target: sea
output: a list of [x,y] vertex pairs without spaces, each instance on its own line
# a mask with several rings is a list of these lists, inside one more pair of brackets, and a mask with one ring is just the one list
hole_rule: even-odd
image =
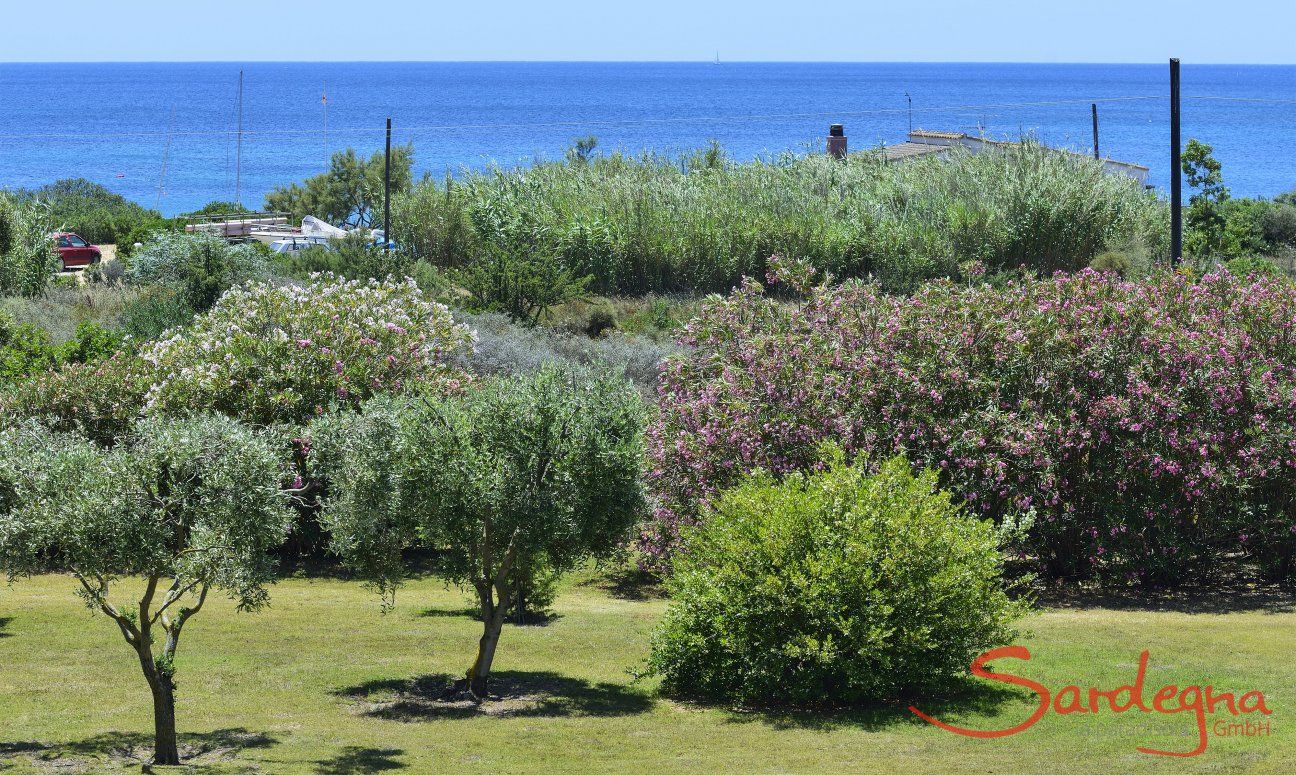
[[[389,117],[394,144],[413,143],[416,174],[457,175],[468,169],[508,168],[561,157],[576,137],[596,136],[599,150],[679,156],[716,140],[737,160],[823,150],[830,123],[842,123],[852,150],[902,142],[911,127],[1012,139],[1028,135],[1050,145],[1091,153],[1093,141],[1092,106],[1097,104],[1101,155],[1150,167],[1150,183],[1164,190],[1169,182],[1169,64],[760,63],[705,61],[701,62],[244,63],[0,64],[0,188],[36,187],[61,178],[84,177],[170,216],[216,200],[237,200],[256,209],[270,189],[322,172],[333,152],[352,147],[366,156],[382,149]],[[1212,144],[1234,196],[1272,196],[1296,187],[1296,66],[1183,65],[1182,135]]]

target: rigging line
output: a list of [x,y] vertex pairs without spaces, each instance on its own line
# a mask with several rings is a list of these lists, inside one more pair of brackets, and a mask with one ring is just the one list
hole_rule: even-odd
[[1296,104],[1296,99],[1269,98],[1235,97],[1207,95],[1184,95],[1184,99],[1189,99],[1219,101],[1226,101],[1246,103],[1279,104]]
[[[908,112],[908,108],[851,111],[826,111],[811,113],[762,114],[694,116],[656,119],[611,119],[590,121],[418,125],[403,127],[404,132],[551,127],[626,126],[706,122],[888,115]],[[1115,97],[1037,101],[1031,102],[952,105],[913,108],[914,112],[962,112],[975,110],[1057,106],[1062,105],[1156,100],[1167,99],[1167,95],[1146,95]],[[0,139],[96,139],[156,136],[159,132],[102,133],[91,135],[65,134],[0,134]],[[308,129],[243,130],[245,136],[293,135],[315,134],[317,130]],[[364,127],[336,128],[332,132],[383,133],[386,127]],[[201,136],[223,133],[210,130],[196,130],[177,134],[188,136]]]

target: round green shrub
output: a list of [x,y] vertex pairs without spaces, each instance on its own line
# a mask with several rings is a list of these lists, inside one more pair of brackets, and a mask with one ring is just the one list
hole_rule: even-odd
[[119,326],[123,332],[138,341],[149,341],[160,338],[165,332],[183,327],[191,322],[196,312],[181,291],[168,285],[151,285],[143,287],[139,294],[124,305],[119,318]]
[[1225,268],[1236,277],[1244,279],[1252,276],[1263,277],[1279,277],[1283,274],[1274,262],[1261,256],[1246,256],[1229,260],[1225,264]]
[[1011,623],[1025,611],[1026,603],[1011,601],[1003,586],[997,537],[990,524],[965,515],[937,485],[934,472],[914,475],[905,459],[896,456],[871,475],[862,464],[847,465],[836,450],[823,471],[788,476],[780,482],[761,472],[721,495],[699,525],[687,530],[669,584],[673,602],[654,637],[648,671],[661,675],[666,694],[753,704],[814,705],[878,701],[921,693],[928,695],[953,689],[977,653],[1012,640]]
[[148,241],[130,257],[129,281],[138,285],[166,284],[178,289],[186,303],[196,311],[209,309],[226,290],[245,281],[262,278],[268,274],[269,262],[263,252],[250,245],[230,245],[220,238],[205,233],[155,232]]

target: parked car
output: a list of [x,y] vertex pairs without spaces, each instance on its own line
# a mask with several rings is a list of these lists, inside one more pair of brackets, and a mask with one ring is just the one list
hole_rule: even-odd
[[274,241],[269,247],[274,254],[295,253],[311,247],[319,246],[331,251],[332,248],[327,237],[315,236],[296,236]]
[[71,269],[82,268],[99,262],[103,256],[100,248],[90,243],[74,233],[67,232],[54,235],[57,247],[62,263],[62,269],[66,271]]

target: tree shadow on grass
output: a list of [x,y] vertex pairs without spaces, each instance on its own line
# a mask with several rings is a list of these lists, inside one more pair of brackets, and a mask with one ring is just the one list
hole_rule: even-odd
[[512,717],[623,716],[648,712],[654,701],[649,694],[618,684],[606,682],[594,683],[549,672],[502,671],[491,674],[488,699],[479,703],[465,699],[452,688],[458,676],[439,674],[419,676],[411,679],[377,680],[339,690],[334,694],[352,699],[358,712],[370,717],[409,722],[425,720],[485,717]]
[[479,609],[470,606],[468,607],[456,608],[452,609],[430,608],[421,611],[416,615],[420,617],[437,618],[465,618],[476,621],[480,621],[480,614]]
[[363,773],[380,772],[406,768],[409,766],[395,758],[404,754],[403,749],[389,748],[371,748],[355,746],[345,746],[337,756],[317,763],[316,772],[322,775],[359,775]]
[[1164,589],[1133,588],[1125,589],[1106,589],[1077,585],[1057,585],[1041,586],[1032,591],[1037,605],[1042,608],[1057,608],[1076,609],[1087,608],[1136,611],[1221,614],[1226,613],[1259,612],[1273,614],[1296,612],[1296,586],[1231,580],[1213,584],[1184,586]]
[[580,582],[580,586],[590,586],[598,588],[614,598],[632,602],[666,599],[668,595],[665,588],[658,577],[631,567],[613,569],[596,577]]
[[13,621],[13,617],[0,617],[0,638],[12,637],[14,635],[6,631],[9,625]]
[[[481,621],[480,611],[477,607],[466,606],[468,607],[446,609],[436,608],[428,608],[419,612],[417,616],[427,618],[464,618],[474,621]],[[545,627],[561,618],[561,614],[551,611],[530,613],[520,621],[515,618],[506,619],[506,623],[513,626],[530,627]]]
[[[106,760],[128,765],[138,765],[149,771],[147,763],[152,756],[153,735],[135,732],[107,732],[79,741],[49,744],[34,741],[0,742],[0,770],[5,760],[25,756],[56,768],[86,766]],[[235,758],[244,750],[268,748],[279,743],[277,739],[267,734],[236,727],[204,733],[183,733],[179,735],[179,751],[182,762],[191,767],[190,772],[200,772],[204,769]]]
[[1012,718],[1011,723],[981,722],[987,728],[1000,728],[1012,726],[1029,716],[1037,700],[1034,694],[1028,691],[968,680],[957,690],[938,699],[913,698],[909,700],[847,707],[794,708],[780,707],[728,707],[727,723],[763,723],[776,730],[801,729],[824,731],[852,728],[875,731],[902,724],[928,724],[909,709],[913,705],[926,714],[943,721],[948,721],[969,715]]

